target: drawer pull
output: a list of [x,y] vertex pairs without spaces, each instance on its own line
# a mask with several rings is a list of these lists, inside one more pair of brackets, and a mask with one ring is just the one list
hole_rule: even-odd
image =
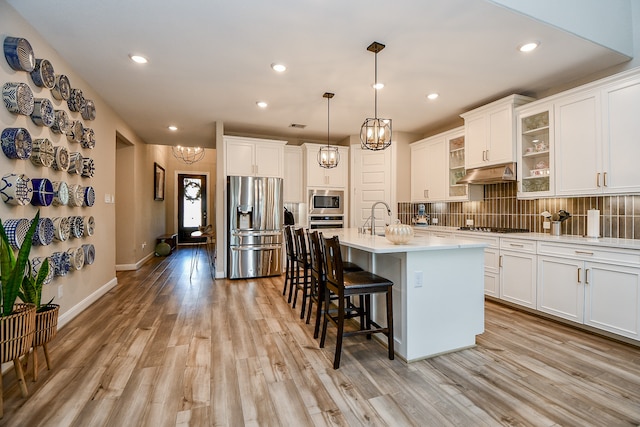
[[578,267],[577,276],[577,280],[578,284],[581,283],[581,270],[583,269],[579,268]]
[[515,247],[523,248],[524,246],[524,244],[520,244],[510,243],[510,246]]
[[595,254],[592,252],[587,251],[583,251],[575,250],[576,255],[577,254],[584,255],[589,255],[591,256]]

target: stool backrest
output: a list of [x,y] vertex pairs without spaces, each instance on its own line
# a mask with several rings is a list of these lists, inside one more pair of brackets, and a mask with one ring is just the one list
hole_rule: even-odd
[[343,275],[343,264],[341,254],[339,239],[336,235],[332,237],[324,239],[324,255],[326,263],[326,270],[325,270],[327,285],[333,285],[339,289],[344,288]]
[[296,249],[296,253],[299,260],[306,262],[308,258],[308,254],[306,242],[305,230],[302,227],[295,230],[295,234],[296,238],[295,241]]
[[285,226],[284,230],[285,234],[285,236],[287,256],[292,259],[295,259],[296,255],[295,247],[294,243],[293,234],[293,227],[291,226]]
[[309,249],[311,262],[312,276],[317,280],[324,280],[324,263],[321,244],[322,234],[317,231],[307,233],[309,234],[309,241],[310,247]]

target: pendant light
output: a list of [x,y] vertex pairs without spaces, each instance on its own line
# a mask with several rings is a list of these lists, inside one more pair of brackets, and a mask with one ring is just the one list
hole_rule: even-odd
[[374,83],[375,103],[374,118],[367,118],[362,125],[360,134],[361,144],[362,148],[376,151],[385,149],[391,145],[392,130],[391,127],[391,119],[378,118],[377,113],[377,92],[378,88],[377,73],[377,54],[386,47],[378,42],[374,42],[366,48],[375,54],[375,78]]
[[182,147],[184,146],[172,146],[172,152],[175,157],[180,160],[186,164],[192,164],[198,162],[204,158],[205,152],[203,148],[199,147]]
[[319,149],[317,157],[318,164],[322,167],[327,169],[334,168],[338,165],[340,158],[339,149],[335,146],[330,146],[329,137],[330,133],[329,132],[329,107],[330,99],[334,97],[334,93],[324,92],[323,97],[327,99],[327,147],[323,146]]

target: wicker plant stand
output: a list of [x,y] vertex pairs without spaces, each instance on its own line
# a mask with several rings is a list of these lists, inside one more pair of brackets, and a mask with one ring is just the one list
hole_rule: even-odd
[[47,345],[57,334],[57,329],[59,310],[59,305],[55,304],[43,305],[44,309],[42,311],[36,312],[35,319],[35,332],[32,345],[33,349],[33,362],[32,366],[33,382],[37,381],[38,373],[38,359],[37,350],[40,345],[43,349],[48,371],[52,367]]
[[[28,392],[20,359],[19,358],[28,353],[32,345],[35,326],[35,313],[36,309],[33,304],[25,304],[21,303],[14,306],[14,312],[12,315],[0,318],[0,347],[1,363],[13,361],[20,389],[23,397],[27,396]],[[0,370],[0,419],[3,414],[3,396],[2,375]]]

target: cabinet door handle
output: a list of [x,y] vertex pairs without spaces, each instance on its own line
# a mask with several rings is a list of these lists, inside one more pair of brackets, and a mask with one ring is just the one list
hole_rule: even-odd
[[596,183],[597,187],[601,187],[600,182],[600,175],[602,174],[598,173],[597,172]]
[[604,172],[603,175],[603,186],[606,187],[607,187],[607,172]]
[[486,161],[489,161],[489,150],[486,150]]
[[486,150],[483,150],[482,159],[484,161],[486,161]]
[[581,283],[581,270],[583,269],[579,268],[578,267],[577,276],[577,280],[578,284]]
[[594,253],[589,251],[585,251],[575,250],[575,254],[588,255],[592,256],[593,254],[594,256]]
[[586,269],[585,272],[585,284],[588,285],[589,283],[589,273],[590,269]]
[[426,188],[423,192],[423,194],[426,200],[427,199],[428,199],[429,190],[427,189]]
[[503,257],[501,254],[499,257],[499,267],[502,267],[503,265]]

